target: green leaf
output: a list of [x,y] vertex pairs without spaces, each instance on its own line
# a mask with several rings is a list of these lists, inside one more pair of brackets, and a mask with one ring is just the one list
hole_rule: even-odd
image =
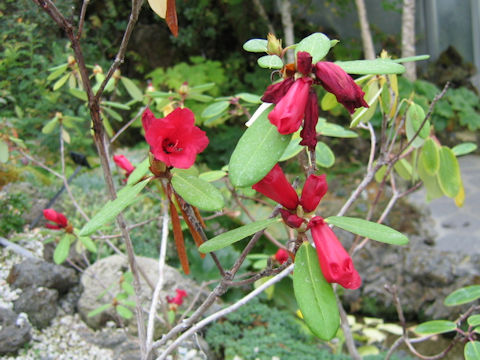
[[96,245],[95,244],[90,237],[79,237],[79,239],[86,249],[93,253],[96,253],[97,251]]
[[129,319],[133,317],[133,315],[132,311],[125,307],[121,305],[117,305],[116,308],[117,313],[122,317],[126,319]]
[[328,223],[348,231],[377,241],[395,245],[404,245],[408,243],[408,238],[401,233],[387,226],[358,218],[339,216],[332,216],[325,219]]
[[123,119],[121,115],[117,112],[110,108],[103,106],[100,108],[104,111],[115,120],[121,122],[123,121]]
[[50,134],[54,130],[58,123],[58,118],[56,115],[55,117],[48,121],[42,128],[41,132],[44,134]]
[[240,139],[231,157],[229,165],[229,176],[233,185],[237,187],[244,187],[251,186],[262,179],[273,167],[278,161],[284,152],[290,142],[291,135],[284,135],[280,134],[275,126],[271,124],[267,116],[271,109],[265,110],[249,128],[245,132]]
[[71,140],[69,133],[64,129],[66,128],[62,128],[61,131],[63,141],[69,144],[70,144]]
[[476,341],[470,341],[465,345],[464,352],[465,360],[476,360],[480,359],[480,342]]
[[122,288],[126,293],[130,295],[134,295],[135,293],[133,286],[130,283],[123,281],[121,285]]
[[72,95],[81,100],[85,101],[89,100],[88,99],[86,92],[75,88],[70,88],[69,91]]
[[336,98],[336,97],[333,93],[327,92],[323,97],[320,104],[323,111],[328,111],[334,108],[339,104]]
[[254,104],[261,104],[261,96],[255,95],[257,94],[245,93],[240,93],[235,95],[235,97],[237,97],[246,102]]
[[455,156],[452,150],[446,146],[442,146],[439,152],[440,166],[437,175],[438,182],[440,187],[445,195],[449,197],[454,198],[459,192],[462,184],[461,179],[460,169],[457,158]]
[[130,96],[134,99],[140,102],[143,98],[143,94],[142,92],[133,81],[126,77],[122,76],[120,79]]
[[243,48],[245,51],[252,52],[267,52],[267,45],[268,41],[265,39],[251,39],[249,40],[243,44]]
[[282,59],[276,55],[267,55],[259,58],[257,61],[260,67],[270,69],[280,69],[284,66]]
[[439,185],[438,181],[437,176],[428,174],[423,163],[423,161],[419,161],[417,165],[417,171],[418,175],[423,182],[427,193],[427,201],[430,201],[434,199],[442,197],[444,194],[442,190]]
[[297,59],[298,52],[308,52],[312,57],[312,63],[314,64],[323,59],[327,54],[331,47],[331,43],[328,37],[322,33],[313,33],[300,41],[297,45],[295,51],[295,59]]
[[222,209],[224,205],[224,200],[222,195],[218,189],[206,181],[199,178],[199,177],[180,171],[176,170],[173,175],[171,182],[174,189],[186,202],[203,210],[210,211],[214,211]]
[[432,321],[424,322],[416,327],[414,331],[419,334],[439,334],[454,331],[457,327],[455,323],[450,321],[444,320],[434,320]]
[[105,100],[101,102],[101,105],[106,105],[115,108],[123,110],[130,110],[130,107],[124,104],[122,104],[117,102],[107,101]]
[[51,81],[57,78],[63,74],[67,69],[68,68],[68,64],[63,64],[59,66],[47,77],[47,81]]
[[440,162],[439,151],[433,139],[429,138],[425,142],[422,148],[420,156],[420,160],[427,174],[431,176],[435,175],[438,171],[440,167]]
[[207,91],[212,89],[217,85],[213,82],[209,82],[211,83],[207,83],[191,87],[190,90],[190,92],[194,92],[199,93]]
[[56,91],[62,87],[67,81],[70,75],[70,73],[67,73],[58,80],[57,80],[53,86],[53,91]]
[[358,135],[355,131],[348,130],[341,126],[333,123],[329,123],[325,121],[321,122],[319,120],[319,123],[317,127],[317,132],[324,136],[344,138],[354,138],[358,137]]
[[396,59],[390,60],[396,63],[409,62],[415,61],[428,60],[430,57],[430,55],[419,55],[417,56],[407,57]]
[[453,292],[445,298],[444,303],[447,306],[455,306],[465,304],[476,300],[480,298],[480,285],[473,285],[458,289]]
[[131,185],[135,184],[141,180],[149,171],[150,163],[148,156],[146,159],[145,159],[139,164],[135,166],[135,170],[130,174],[127,181],[127,185]]
[[87,317],[93,317],[112,307],[112,304],[104,304],[95,309],[91,311],[87,314]]
[[328,168],[334,165],[335,161],[335,156],[333,152],[328,145],[323,142],[319,141],[317,144],[315,153],[316,155],[316,164],[321,167]]
[[285,161],[295,156],[299,153],[305,148],[299,144],[302,139],[300,137],[296,137],[292,136],[292,138],[281,157],[278,161],[280,162]]
[[[406,124],[405,126],[407,139],[410,141],[420,128],[425,118],[425,114],[423,109],[419,104],[412,103],[407,111],[406,118]],[[423,126],[415,139],[412,144],[413,147],[417,148],[421,146],[429,135],[430,131],[430,124],[428,119]]]
[[377,59],[373,60],[366,60],[344,61],[338,61],[334,63],[339,66],[346,72],[350,74],[364,75],[371,74],[401,74],[405,72],[405,67],[402,65],[390,60],[382,59]]
[[361,122],[366,123],[372,118],[375,113],[379,98],[382,92],[382,88],[379,87],[378,81],[372,81],[363,89],[365,93],[365,100],[369,106],[368,108],[363,107],[359,108],[358,107],[352,116],[352,120],[350,126],[351,128],[357,126]]
[[469,142],[464,142],[466,143],[459,144],[455,146],[451,149],[455,155],[456,157],[468,154],[476,150],[477,149],[477,145],[475,143]]
[[394,168],[397,172],[403,179],[408,180],[408,181],[412,179],[412,165],[405,159],[401,159],[395,163]]
[[201,116],[206,119],[211,118],[217,116],[221,114],[226,110],[227,110],[231,102],[227,101],[219,101],[213,103],[205,108],[202,112]]
[[241,227],[228,231],[217,236],[207,241],[200,246],[198,250],[203,253],[206,253],[218,250],[226,247],[251,235],[257,232],[266,228],[271,224],[281,221],[274,217],[273,219],[267,219],[250,223]]
[[473,327],[478,326],[480,325],[480,314],[475,314],[477,315],[472,315],[468,317],[467,321],[469,325]]
[[7,143],[0,139],[0,161],[1,163],[5,163],[8,161],[9,155],[9,149]]
[[71,234],[67,234],[62,237],[62,238],[56,247],[53,255],[53,259],[56,264],[62,264],[67,258],[69,254],[70,247],[72,235]]
[[199,178],[208,182],[212,182],[220,179],[227,175],[228,174],[224,171],[218,170],[213,170],[215,171],[211,171],[205,172],[199,175]]
[[316,252],[308,242],[304,242],[296,253],[293,278],[294,294],[305,321],[310,330],[317,336],[323,340],[330,340],[336,335],[340,322],[339,313],[334,293],[330,284],[325,279],[320,268],[318,258]]
[[86,224],[84,226],[79,233],[79,236],[89,236],[105,224],[111,221],[127,207],[137,200],[139,194],[148,183],[150,179],[148,179],[131,186],[127,185],[120,191],[119,191],[115,200],[107,202],[99,212]]

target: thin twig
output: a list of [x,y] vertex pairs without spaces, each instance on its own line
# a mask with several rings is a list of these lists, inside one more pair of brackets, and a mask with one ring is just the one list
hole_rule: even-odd
[[293,271],[294,265],[292,264],[280,273],[266,282],[232,305],[207,317],[196,324],[180,336],[161,353],[157,360],[164,360],[171,351],[172,351],[185,340],[204,327],[209,324],[235,311],[242,306],[246,304],[251,300],[268,288],[281,280]]
[[35,159],[26,153],[21,149],[18,149],[19,152],[25,157],[29,160],[45,170],[51,173],[55,176],[61,179],[63,179],[63,176],[57,172],[45,165],[41,162]]
[[131,124],[137,120],[149,106],[150,102],[148,104],[141,108],[140,109],[135,116],[124,125],[121,129],[116,132],[114,136],[110,139],[110,145],[127,129],[131,126]]
[[76,36],[78,40],[81,38],[83,30],[85,20],[86,10],[90,1],[91,0],[84,0],[82,6],[80,15],[79,20],[77,35]]

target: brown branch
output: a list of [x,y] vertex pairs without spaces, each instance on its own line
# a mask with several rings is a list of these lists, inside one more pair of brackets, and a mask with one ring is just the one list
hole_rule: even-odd
[[79,20],[77,35],[76,36],[77,40],[79,40],[81,38],[83,30],[85,20],[86,10],[90,1],[91,0],[84,0],[82,6],[80,15]]

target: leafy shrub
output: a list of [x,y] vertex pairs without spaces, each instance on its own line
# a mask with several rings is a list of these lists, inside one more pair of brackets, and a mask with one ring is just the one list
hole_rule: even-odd
[[22,218],[21,214],[29,208],[27,198],[24,194],[20,193],[8,193],[0,192],[0,235],[6,237],[12,232],[20,232],[25,224],[25,220]]

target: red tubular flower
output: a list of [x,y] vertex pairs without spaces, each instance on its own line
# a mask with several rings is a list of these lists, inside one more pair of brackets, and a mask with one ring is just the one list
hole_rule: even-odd
[[204,150],[207,146],[209,141],[205,133],[193,124],[195,121],[193,112],[187,108],[177,108],[164,118],[156,119],[148,108],[142,116],[142,121],[145,131],[145,137],[147,142],[150,146],[150,150],[156,159],[162,161],[168,166],[185,169],[191,167],[195,161],[196,155]]
[[274,256],[276,261],[281,264],[285,263],[289,258],[289,252],[284,249],[279,249]]
[[318,205],[320,201],[326,193],[328,189],[328,185],[326,179],[326,175],[324,174],[319,176],[312,174],[307,179],[304,185],[300,199],[300,203],[303,207],[304,211],[308,213],[314,211]]
[[266,90],[261,100],[264,102],[276,104],[283,98],[291,86],[293,85],[294,81],[291,77],[277,83],[269,85]]
[[308,100],[305,111],[304,122],[303,127],[300,133],[301,139],[300,145],[308,146],[310,151],[314,151],[317,143],[316,131],[316,127],[318,120],[318,102],[317,95],[313,89],[310,89]]
[[177,295],[174,297],[166,296],[167,302],[170,304],[177,304],[175,305],[181,306],[183,303],[183,298],[188,296],[186,291],[185,290],[177,289],[176,290]]
[[315,72],[317,79],[321,81],[321,83],[326,90],[336,96],[338,102],[342,104],[350,113],[354,112],[356,108],[363,107],[369,107],[364,98],[365,93],[362,90],[346,72],[339,66],[331,62],[319,62],[315,64]]
[[44,209],[43,212],[44,217],[49,221],[50,221],[56,224],[56,225],[48,223],[45,226],[50,229],[59,230],[68,226],[68,221],[66,217],[61,213],[57,212],[54,210],[50,208],[51,209]]
[[331,283],[337,283],[345,288],[352,289],[356,289],[360,287],[362,281],[354,266],[351,258],[339,241],[334,233],[321,217],[316,216],[310,220],[308,226],[311,230],[322,272],[327,281]]
[[295,214],[292,214],[289,210],[281,208],[279,210],[282,217],[282,218],[287,225],[293,228],[299,228],[305,221],[304,219]]
[[130,175],[135,169],[135,168],[130,162],[124,155],[115,155],[113,158],[114,161],[116,165],[126,171],[126,176]]
[[286,208],[291,210],[295,210],[299,204],[298,196],[291,184],[287,180],[280,166],[277,163],[268,174],[251,188],[259,192],[282,205]]
[[312,81],[310,78],[298,78],[288,90],[287,92],[276,105],[274,109],[269,113],[268,117],[271,123],[277,127],[280,134],[289,134],[298,130],[301,125],[304,115],[306,106],[309,96],[309,92]]
[[304,76],[308,76],[311,73],[312,69],[312,56],[307,52],[298,52],[297,57],[297,62],[296,67],[297,71],[304,75]]

